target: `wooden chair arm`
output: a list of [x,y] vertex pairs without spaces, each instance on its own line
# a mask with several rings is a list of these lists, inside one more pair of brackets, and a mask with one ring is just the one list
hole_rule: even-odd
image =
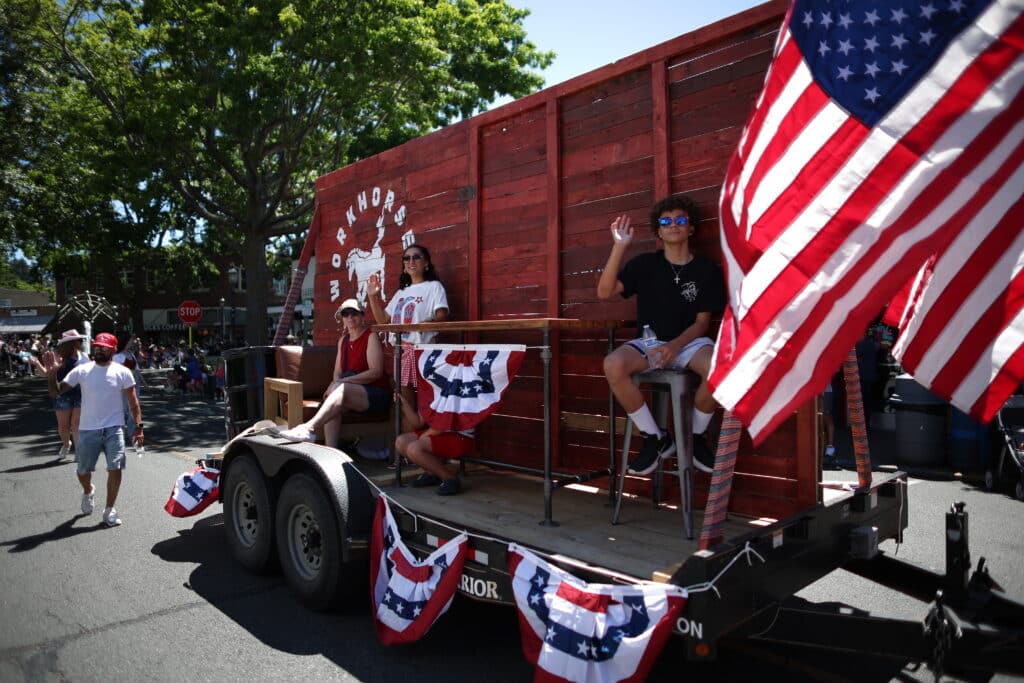
[[[303,387],[301,382],[275,377],[265,377],[264,382],[264,418],[273,420],[279,424],[285,424],[289,427],[293,427],[303,422]],[[286,404],[286,415],[281,415],[282,403]]]

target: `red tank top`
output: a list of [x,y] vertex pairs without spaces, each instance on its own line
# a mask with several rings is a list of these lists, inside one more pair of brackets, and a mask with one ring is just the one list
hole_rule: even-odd
[[[367,330],[352,342],[347,333],[343,333],[341,344],[341,350],[338,370],[341,375],[364,372],[369,369],[367,354],[368,339],[374,332]],[[380,387],[386,390],[391,389],[386,374],[369,384]]]

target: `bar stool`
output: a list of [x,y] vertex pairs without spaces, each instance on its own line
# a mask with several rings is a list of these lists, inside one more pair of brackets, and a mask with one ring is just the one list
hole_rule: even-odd
[[[693,479],[692,452],[692,415],[693,395],[697,385],[697,376],[689,371],[661,370],[649,370],[632,377],[638,387],[644,384],[652,385],[657,393],[654,402],[655,419],[663,430],[667,422],[666,410],[670,409],[676,450],[676,473],[679,483],[681,500],[680,505],[685,533],[688,539],[693,539],[692,483]],[[628,459],[633,428],[632,420],[627,419],[624,436],[621,463],[619,470],[617,495],[611,524],[618,524],[628,465]],[[662,467],[660,462],[654,474],[654,506],[660,505]]]

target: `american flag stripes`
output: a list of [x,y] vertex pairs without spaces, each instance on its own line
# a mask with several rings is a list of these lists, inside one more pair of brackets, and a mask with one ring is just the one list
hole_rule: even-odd
[[536,666],[534,681],[599,681],[610,683],[617,681],[643,681],[671,633],[676,619],[687,601],[686,589],[670,584],[649,584],[638,586],[588,584],[550,564],[520,546],[510,543],[508,561],[519,618],[524,655]]
[[909,288],[909,296],[887,310],[887,320],[900,328],[894,355],[920,382],[961,409],[987,423],[1024,379],[1024,220],[1024,172],[1018,167],[1013,184],[1003,185],[1002,192],[1016,192],[1011,209],[986,236],[976,220],[970,221],[962,232],[922,268]]
[[[1024,18],[1024,0],[942,0],[873,2],[796,0],[783,25],[765,87],[730,164],[720,201],[724,261],[730,299],[719,335],[710,381],[716,399],[741,419],[756,443],[823,386],[866,327],[941,245],[965,241],[950,258],[971,273],[931,281],[948,295],[941,313],[947,320],[977,306],[984,308],[947,333],[938,335],[923,316],[908,326],[921,345],[919,374],[938,391],[962,402],[983,394],[982,384],[998,389],[978,403],[990,408],[1001,388],[1022,378],[1019,278],[1021,256],[1019,238],[1022,157],[1024,153]],[[977,253],[977,248],[996,232],[1011,252],[1004,263]],[[973,335],[972,364],[954,356],[965,338],[956,332]],[[992,276],[990,295],[977,294]],[[1008,360],[985,366],[992,355]]]
[[371,599],[378,639],[386,645],[415,642],[424,636],[433,624],[449,607],[459,583],[466,557],[469,536],[461,534],[439,548],[422,561],[417,561],[401,539],[397,525],[384,496],[379,496],[371,537],[370,572]]

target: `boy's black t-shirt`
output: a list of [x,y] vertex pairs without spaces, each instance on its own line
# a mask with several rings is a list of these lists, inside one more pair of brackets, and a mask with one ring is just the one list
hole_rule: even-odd
[[[725,305],[724,279],[720,268],[712,261],[696,255],[684,266],[673,265],[665,258],[663,250],[637,255],[624,265],[618,276],[624,287],[622,295],[625,299],[636,294],[638,328],[642,329],[645,324],[651,326],[660,341],[668,341],[678,336],[695,321],[697,314],[704,312],[716,313],[722,311]],[[678,274],[678,285],[675,280]]]

